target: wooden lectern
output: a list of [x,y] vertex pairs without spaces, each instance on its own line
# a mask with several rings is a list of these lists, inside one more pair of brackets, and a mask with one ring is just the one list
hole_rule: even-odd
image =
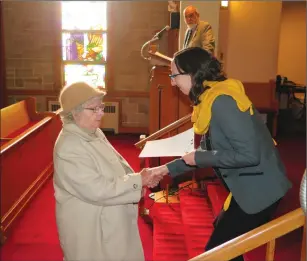
[[[158,52],[148,52],[150,56],[150,61],[153,67],[151,71],[150,97],[149,116],[150,121],[149,124],[149,134],[152,134],[160,129],[189,114],[192,112],[191,102],[190,102],[188,97],[182,94],[176,86],[172,86],[169,76],[171,73],[170,64],[173,59]],[[192,126],[187,124],[174,133],[171,133],[171,136],[186,130]]]
[[[192,111],[191,103],[187,95],[182,94],[178,87],[171,85],[171,80],[169,76],[171,73],[170,65],[172,60],[173,54],[178,50],[178,30],[171,30],[167,33],[169,38],[168,53],[169,57],[150,47],[146,54],[147,58],[142,57],[149,61],[152,66],[150,78],[150,89],[149,94],[150,94],[149,117],[149,135],[150,135],[178,120],[185,116],[189,115]],[[149,166],[154,167],[168,162],[174,158],[167,157],[169,158],[149,158]],[[192,123],[189,122],[165,136],[159,138],[166,138],[182,132],[192,127]],[[168,192],[168,187],[172,182],[168,175],[160,183],[160,187]],[[146,46],[151,40],[143,46]],[[143,47],[140,53],[143,53]]]
[[[168,76],[171,74],[170,65],[172,58],[166,56],[158,52],[149,52],[150,58],[150,62],[152,63],[153,67],[151,71],[150,97],[149,116],[149,133],[150,135],[176,121],[192,112],[191,102],[189,100],[188,96],[181,93],[178,87],[171,85],[171,80]],[[152,167],[167,163],[175,158],[150,158],[149,160],[151,168]],[[175,130],[166,136],[160,138],[165,138],[173,136],[186,130],[192,127],[192,123],[188,123]],[[170,178],[166,176],[160,183],[161,188],[165,188],[168,192],[168,187],[172,182]]]

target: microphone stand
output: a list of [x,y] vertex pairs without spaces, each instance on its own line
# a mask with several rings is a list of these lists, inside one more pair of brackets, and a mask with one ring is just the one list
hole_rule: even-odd
[[141,55],[143,59],[150,61],[151,59],[151,57],[149,56],[145,57],[144,52],[145,47],[149,46],[150,43],[151,45],[151,43],[156,41],[160,39],[159,38],[155,36],[153,38],[148,41],[142,46],[141,51]]

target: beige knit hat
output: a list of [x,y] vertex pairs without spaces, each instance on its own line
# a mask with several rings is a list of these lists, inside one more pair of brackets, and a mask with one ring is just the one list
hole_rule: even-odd
[[79,105],[83,104],[85,102],[94,97],[100,96],[104,96],[106,93],[103,91],[99,89],[93,87],[84,82],[76,82],[74,83],[64,87],[61,91],[59,96],[59,100],[62,110],[62,114],[66,114],[70,112]]

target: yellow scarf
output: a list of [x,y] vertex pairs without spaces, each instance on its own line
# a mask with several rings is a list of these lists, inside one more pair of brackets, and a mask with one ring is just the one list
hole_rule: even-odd
[[[252,116],[254,114],[252,106],[252,103],[248,97],[246,96],[243,84],[240,81],[232,79],[228,79],[222,82],[212,81],[204,81],[203,86],[209,86],[210,88],[203,93],[200,97],[200,104],[194,106],[191,120],[193,124],[194,133],[202,135],[208,131],[210,123],[211,117],[211,108],[213,103],[218,96],[222,95],[226,95],[230,96],[235,100],[240,111],[245,112],[249,109]],[[225,212],[228,209],[232,198],[232,193],[230,193],[224,203],[223,208]],[[273,140],[274,144],[276,145],[274,138]]]
[[227,95],[232,97],[236,102],[239,109],[243,112],[250,110],[251,115],[253,115],[252,103],[246,95],[243,85],[240,81],[232,79],[228,79],[222,82],[212,81],[204,81],[203,86],[208,86],[211,88],[206,91],[199,97],[201,103],[193,107],[192,119],[194,131],[197,134],[203,135],[208,131],[210,123],[211,117],[211,108],[214,101],[218,96],[223,95]]

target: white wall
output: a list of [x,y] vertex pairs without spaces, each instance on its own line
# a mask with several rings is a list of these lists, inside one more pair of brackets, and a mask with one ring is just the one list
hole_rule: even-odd
[[219,33],[227,36],[221,44],[226,50],[223,50],[225,59],[225,69],[228,77],[236,78],[244,82],[268,82],[276,77],[277,72],[278,56],[279,38],[281,15],[281,9],[282,5],[281,1],[277,2],[260,1],[256,2],[244,1],[230,1],[227,18],[223,20],[223,24],[220,24],[221,28]]
[[306,2],[290,2],[283,2],[282,11],[281,28],[280,35],[278,61],[278,74],[285,76],[290,80],[296,82],[296,83],[306,85]]

